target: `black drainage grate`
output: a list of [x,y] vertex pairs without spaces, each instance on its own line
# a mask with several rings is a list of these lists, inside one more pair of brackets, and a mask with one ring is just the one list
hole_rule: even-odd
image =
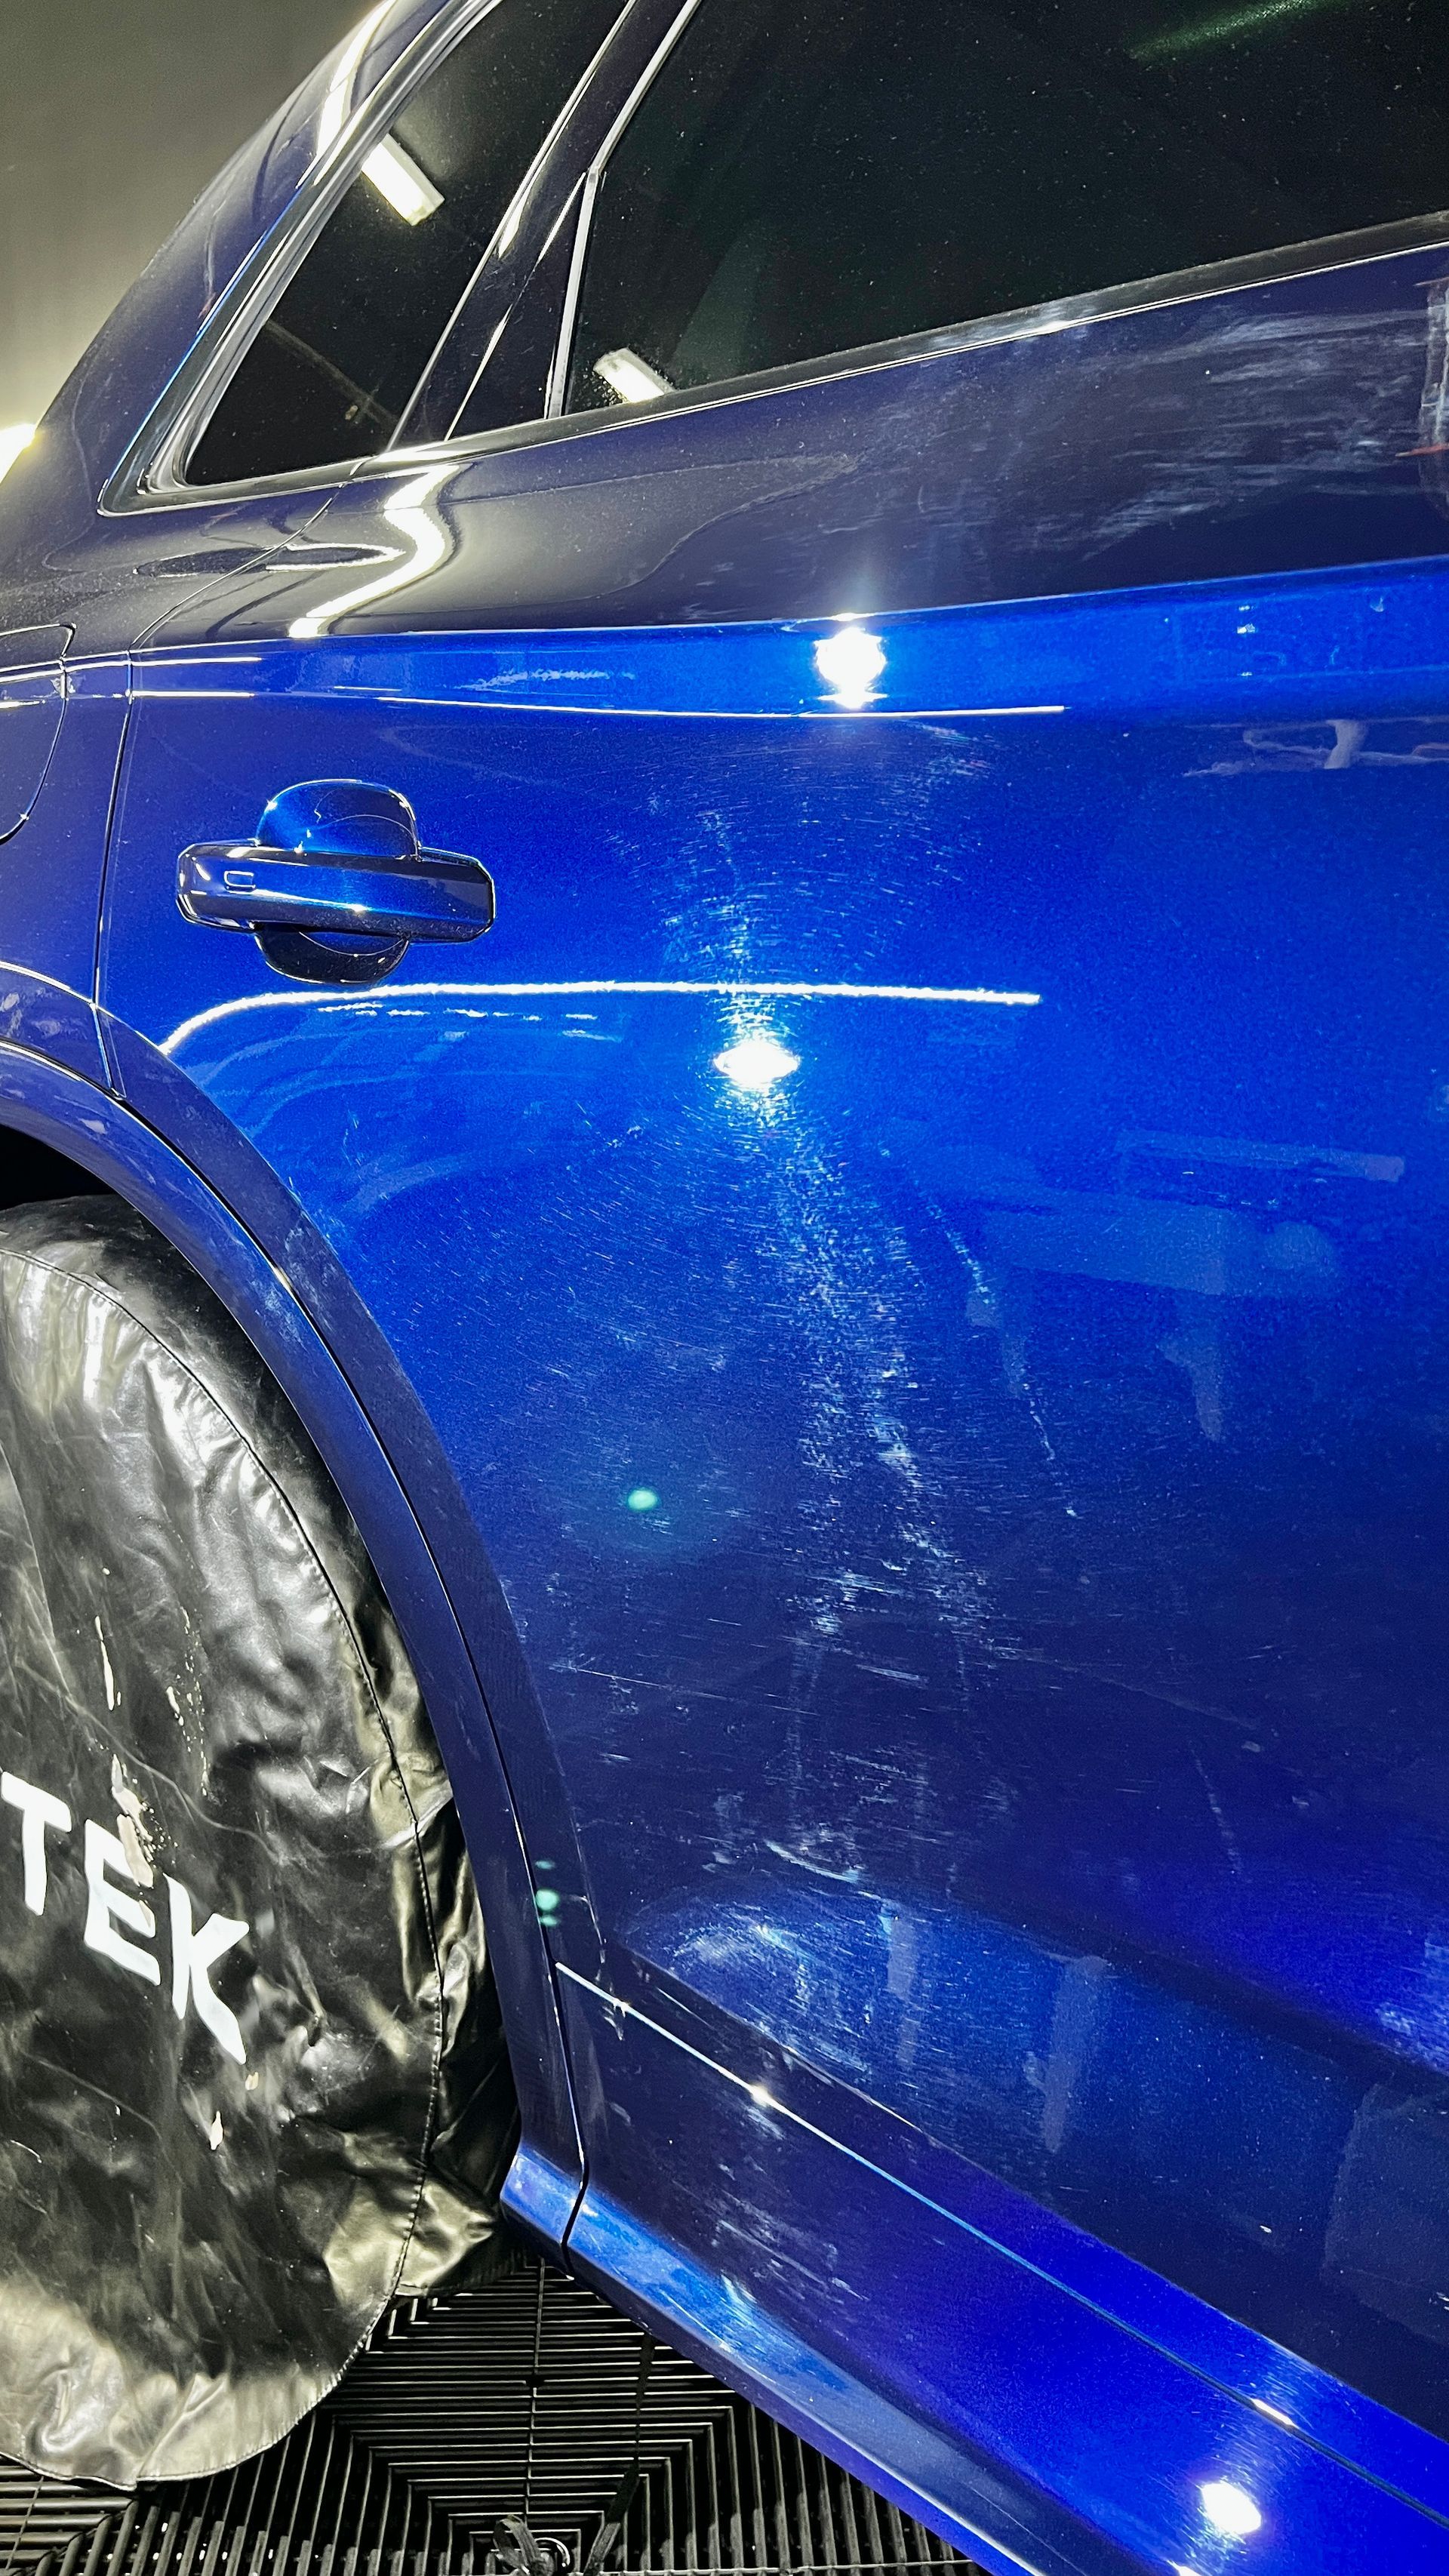
[[23,2569],[37,2576],[507,2576],[561,2576],[588,2568],[700,2576],[912,2576],[915,2570],[969,2571],[959,2554],[685,2359],[658,2345],[581,2284],[547,2266],[523,2261],[478,2289],[395,2306],[329,2400],[276,2448],[228,2475],[116,2497],[50,2483],[0,2462],[0,2576]]

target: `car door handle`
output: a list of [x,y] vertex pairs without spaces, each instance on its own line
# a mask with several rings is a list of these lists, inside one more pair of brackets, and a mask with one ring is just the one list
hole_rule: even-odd
[[488,930],[495,916],[494,886],[488,870],[476,859],[420,846],[413,808],[396,790],[357,780],[318,780],[287,788],[265,807],[255,839],[196,843],[180,852],[175,893],[183,917],[196,924],[254,934],[271,966],[294,979],[368,985],[391,971],[412,942],[472,941]]
[[486,933],[494,918],[494,885],[481,862],[454,855],[421,850],[415,859],[362,858],[343,852],[285,852],[258,841],[197,844],[182,851],[178,864],[177,901],[188,921],[255,933],[269,928],[350,934],[387,940],[467,941]]

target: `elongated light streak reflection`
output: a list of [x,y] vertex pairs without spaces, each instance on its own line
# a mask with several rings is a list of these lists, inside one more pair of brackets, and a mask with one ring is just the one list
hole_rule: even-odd
[[340,57],[319,112],[317,132],[317,157],[321,157],[337,139],[352,105],[355,77],[362,58],[373,36],[393,4],[393,0],[380,0],[358,25]]
[[346,998],[333,986],[247,995],[209,1007],[179,1024],[160,1045],[162,1053],[173,1054],[200,1030],[252,1012],[325,1005],[334,1010],[382,1009],[415,998],[481,1001],[598,996],[674,996],[753,1000],[869,1000],[1023,1008],[1038,1007],[1043,996],[1029,991],[877,984],[720,980],[583,979],[563,981],[475,982],[427,982],[396,986],[389,994],[375,987]]
[[1329,7],[1351,6],[1351,0],[1248,0],[1248,5],[1218,11],[1207,17],[1182,23],[1139,40],[1125,48],[1130,59],[1145,63],[1170,60],[1186,54],[1262,34],[1275,34],[1281,26]]
[[338,617],[392,594],[432,571],[446,554],[449,542],[447,530],[427,506],[438,485],[455,469],[451,462],[433,467],[406,483],[383,508],[383,520],[409,541],[411,553],[384,573],[330,600],[292,622],[287,631],[293,640],[312,640],[327,632]]

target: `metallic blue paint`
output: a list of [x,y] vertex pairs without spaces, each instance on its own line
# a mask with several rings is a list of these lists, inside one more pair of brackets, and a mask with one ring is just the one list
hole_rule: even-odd
[[[618,410],[534,427],[527,441],[373,463],[340,491],[311,537],[325,550],[318,579],[288,591],[283,622],[336,632],[665,624],[882,612],[1212,577],[1242,579],[1321,566],[1442,555],[1449,543],[1442,243],[1296,275],[1189,292],[1170,280],[1146,310],[1087,309],[1071,329],[1058,306],[1020,327],[982,323],[802,381],[673,397],[634,417]],[[185,633],[231,639],[280,631],[277,588],[265,573],[216,593],[214,618],[183,615]],[[337,574],[349,548],[360,557],[350,579]]]
[[[1374,1321],[1433,1223],[1437,987],[1421,966],[1440,814],[1439,572],[1414,566],[879,621],[875,704],[842,709],[829,627],[357,640],[152,653],[139,662],[103,984],[108,1011],[147,1041],[123,1067],[129,1097],[160,1120],[158,1077],[200,1090],[308,1208],[438,1425],[525,1642],[558,1772],[542,1767],[531,1708],[502,1732],[530,1851],[546,1857],[556,1955],[652,2019],[780,2101],[813,2069],[806,2125],[903,2179],[912,2130],[957,2168],[931,2197],[1128,2330],[1427,2503],[1443,2499],[1441,2448],[1368,2400],[1437,2420],[1437,2023],[1422,1982],[1442,1863],[1392,1788],[1433,1727],[1438,1607],[1403,1539],[1402,1447],[1433,1477],[1430,1344],[1387,1345]],[[321,996],[270,982],[242,943],[218,941],[204,978],[161,897],[179,836],[242,828],[270,774],[377,771],[379,738],[426,835],[487,853],[501,893],[487,961],[456,974],[413,959],[370,996]],[[1387,1614],[1402,1634],[1369,1711],[1343,1683]],[[665,2161],[673,2095],[654,2084],[633,2111],[637,2151]],[[729,2160],[707,2180],[716,2238],[749,2239]],[[1384,1710],[1418,1660],[1425,1715],[1390,1745]],[[1362,1609],[1340,1596],[1344,1546],[1376,1550]],[[1387,2207],[1402,2233],[1392,2288],[1373,2276]],[[862,2095],[898,2124],[855,2144]],[[801,2204],[834,2210],[842,2186],[822,2174]],[[888,2283],[863,2268],[851,2298],[889,2302]],[[584,2119],[606,2176],[612,2123]],[[1207,2299],[1273,2342],[1208,2322]]]
[[[569,2248],[603,2282],[623,2280],[666,2335],[706,2352],[727,2350],[752,2395],[916,2507],[977,2558],[987,2540],[1006,2563],[1104,2576],[1133,2567],[1252,2568],[1330,2576],[1372,2565],[1438,2570],[1444,2563],[1445,2527],[1320,2454],[1305,2477],[1302,2444],[1285,2424],[1284,2396],[1250,2409],[1062,2292],[1047,2275],[1006,2259],[988,2239],[796,2122],[763,2087],[747,2088],[634,2013],[567,1979],[568,2030],[588,2109],[590,2184]],[[1205,2515],[1200,2491],[1222,2479],[1252,2498],[1263,2516],[1249,2556],[1227,2551]],[[660,2096],[669,2103],[672,2153],[662,2160],[637,2106]],[[874,2295],[868,2328],[859,2313],[862,2282]]]
[[[166,1227],[235,1308],[313,1428],[374,1550],[440,1721],[484,1878],[525,2116],[509,2205],[601,2283],[1000,2569],[1361,2571],[1449,2563],[1449,2037],[1443,1655],[1449,1421],[1445,542],[1442,240],[1322,252],[1313,267],[947,335],[875,362],[622,420],[548,425],[275,491],[97,505],[151,411],[332,151],[336,60],[216,189],[97,347],[0,497],[0,619],[74,625],[59,745],[0,867],[0,1113],[101,1171]],[[307,986],[175,909],[177,852],[249,839],[269,799],[317,778],[376,782],[497,880],[498,923],[467,956],[414,951],[372,990]],[[394,7],[343,71],[360,102],[440,11]],[[1204,2517],[1215,2480],[1252,2496],[1262,2527],[1235,2542]],[[562,205],[627,46],[548,172]]]
[[66,701],[62,661],[70,630],[60,625],[20,628],[0,636],[0,840],[8,839],[25,821],[39,793],[58,739]]

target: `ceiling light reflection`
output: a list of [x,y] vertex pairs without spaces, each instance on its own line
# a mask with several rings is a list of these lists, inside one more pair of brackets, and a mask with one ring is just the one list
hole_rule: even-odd
[[[492,1006],[520,999],[632,996],[651,997],[716,998],[729,1001],[841,1000],[1035,1008],[1042,1002],[1040,993],[971,988],[773,981],[604,979],[479,983],[429,980],[400,986],[413,999],[441,999]],[[334,987],[253,992],[205,1008],[179,1023],[162,1042],[161,1052],[173,1056],[196,1035],[242,1015],[304,1009],[375,1012],[380,996],[365,987],[346,1003],[338,999]],[[205,691],[194,694],[212,696],[221,692]],[[303,630],[302,620],[289,631]]]
[[875,685],[886,665],[886,654],[880,637],[868,629],[849,622],[815,644],[814,655],[816,671],[839,705],[855,711],[864,707],[878,694]]
[[25,422],[0,429],[0,480],[36,435],[36,424]]
[[444,203],[443,195],[404,147],[388,134],[369,154],[362,165],[364,174],[393,209],[412,227],[425,220]]
[[1232,2481],[1219,2479],[1202,2484],[1199,2491],[1203,2513],[1215,2531],[1227,2537],[1240,2539],[1249,2537],[1262,2526],[1262,2512],[1247,2491]]
[[800,1060],[769,1033],[757,1033],[741,1039],[713,1058],[714,1067],[738,1090],[755,1095],[766,1095],[780,1082],[799,1068]]
[[593,371],[621,402],[632,404],[655,399],[674,390],[668,379],[628,348],[620,348],[602,355],[594,361]]

